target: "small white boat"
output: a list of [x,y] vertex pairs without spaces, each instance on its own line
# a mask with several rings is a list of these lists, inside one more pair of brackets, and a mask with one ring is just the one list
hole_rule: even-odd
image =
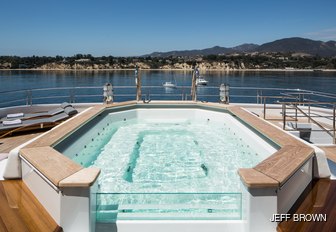
[[200,77],[196,79],[196,85],[207,85],[208,81]]
[[163,87],[168,88],[176,88],[176,84],[175,84],[171,82],[165,82],[163,85]]

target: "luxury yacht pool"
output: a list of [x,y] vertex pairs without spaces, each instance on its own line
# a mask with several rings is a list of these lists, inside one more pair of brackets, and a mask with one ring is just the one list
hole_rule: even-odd
[[[302,142],[294,136],[265,121],[241,107],[214,103],[190,102],[151,102],[150,104],[134,102],[126,102],[107,105],[99,105],[88,108],[76,116],[26,144],[16,153],[11,153],[11,159],[6,163],[13,167],[11,175],[22,175],[23,180],[58,224],[68,231],[100,232],[111,231],[127,232],[132,231],[207,231],[211,232],[224,231],[276,231],[277,223],[269,220],[274,215],[287,213],[313,178],[328,178],[330,173],[324,153],[317,148]],[[13,172],[19,164],[21,172]],[[21,159],[21,163],[17,163],[17,156]]]
[[107,112],[99,117],[95,122],[85,126],[57,145],[55,149],[72,159],[79,164],[86,167],[94,166],[101,169],[101,174],[98,180],[97,201],[97,220],[109,222],[122,219],[221,219],[238,220],[242,219],[243,202],[242,185],[237,170],[241,168],[251,168],[277,150],[232,116],[225,112],[217,112],[198,109],[136,109],[120,112]]

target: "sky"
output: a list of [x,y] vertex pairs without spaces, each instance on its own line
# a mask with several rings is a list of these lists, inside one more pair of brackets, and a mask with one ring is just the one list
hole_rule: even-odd
[[336,0],[330,0],[219,0],[73,0],[0,0],[0,55],[36,56],[72,56],[76,54],[91,54],[95,56],[135,56],[147,54],[157,51],[200,49],[216,46],[231,47],[246,43],[261,44],[279,39],[293,37],[300,37],[323,41],[336,40]]

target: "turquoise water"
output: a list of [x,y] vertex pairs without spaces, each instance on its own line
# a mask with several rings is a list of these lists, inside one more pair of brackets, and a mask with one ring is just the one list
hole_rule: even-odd
[[[243,167],[251,167],[261,161],[261,156],[242,140],[240,136],[224,123],[220,124],[212,124],[205,122],[194,122],[190,121],[175,123],[158,123],[142,122],[136,119],[123,122],[111,123],[75,157],[75,161],[88,166],[92,165],[101,168],[102,172],[98,180],[100,193],[121,192],[125,193],[140,192],[146,193],[161,192],[240,192],[240,182],[237,173],[237,169]],[[87,159],[90,153],[91,159]]]
[[[251,167],[260,162],[266,155],[249,144],[253,143],[245,141],[239,128],[232,124],[232,119],[221,122],[206,120],[185,119],[177,121],[170,119],[166,122],[146,119],[142,120],[137,118],[113,122],[114,114],[106,116],[102,122],[95,127],[95,135],[91,134],[92,139],[83,146],[73,158],[77,162],[87,167],[93,166],[101,168],[101,173],[97,181],[98,187],[96,195],[97,219],[102,222],[113,222],[117,220],[170,219],[178,220],[183,219],[238,220],[242,219],[243,206],[242,187],[237,172],[238,168]],[[80,146],[76,145],[76,150]]]
[[[132,119],[130,120],[108,124],[74,159],[78,162],[85,162],[87,166],[93,166],[101,168],[101,174],[98,180],[97,207],[97,220],[103,222],[113,222],[117,220],[145,220],[170,219],[179,220],[183,219],[232,220],[242,220],[242,196],[241,183],[237,174],[237,169],[241,167],[252,167],[261,160],[261,155],[243,141],[240,135],[225,123],[215,123],[191,121],[164,123],[157,123]],[[92,158],[87,160],[90,154]]]

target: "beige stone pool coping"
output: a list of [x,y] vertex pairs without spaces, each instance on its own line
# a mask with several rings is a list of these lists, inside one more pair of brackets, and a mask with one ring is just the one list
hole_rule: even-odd
[[[215,108],[226,109],[233,115],[239,118],[246,123],[281,147],[279,150],[253,168],[242,168],[237,171],[241,179],[247,188],[274,188],[282,185],[308,160],[314,155],[314,150],[310,147],[260,118],[237,106],[213,103],[208,103],[185,101],[156,101],[147,104],[153,105],[157,104],[182,105],[188,105],[205,106]],[[111,108],[119,106],[130,106],[139,104],[143,105],[147,103],[132,101],[117,103],[106,105],[98,105],[91,108],[74,118],[65,122],[59,126],[20,150],[20,154],[36,168],[56,186],[61,188],[66,187],[88,187],[92,185],[98,177],[100,173],[99,169],[94,167],[88,168],[84,168],[51,147],[56,144],[73,131],[81,126],[86,122],[102,112],[107,108]]]

